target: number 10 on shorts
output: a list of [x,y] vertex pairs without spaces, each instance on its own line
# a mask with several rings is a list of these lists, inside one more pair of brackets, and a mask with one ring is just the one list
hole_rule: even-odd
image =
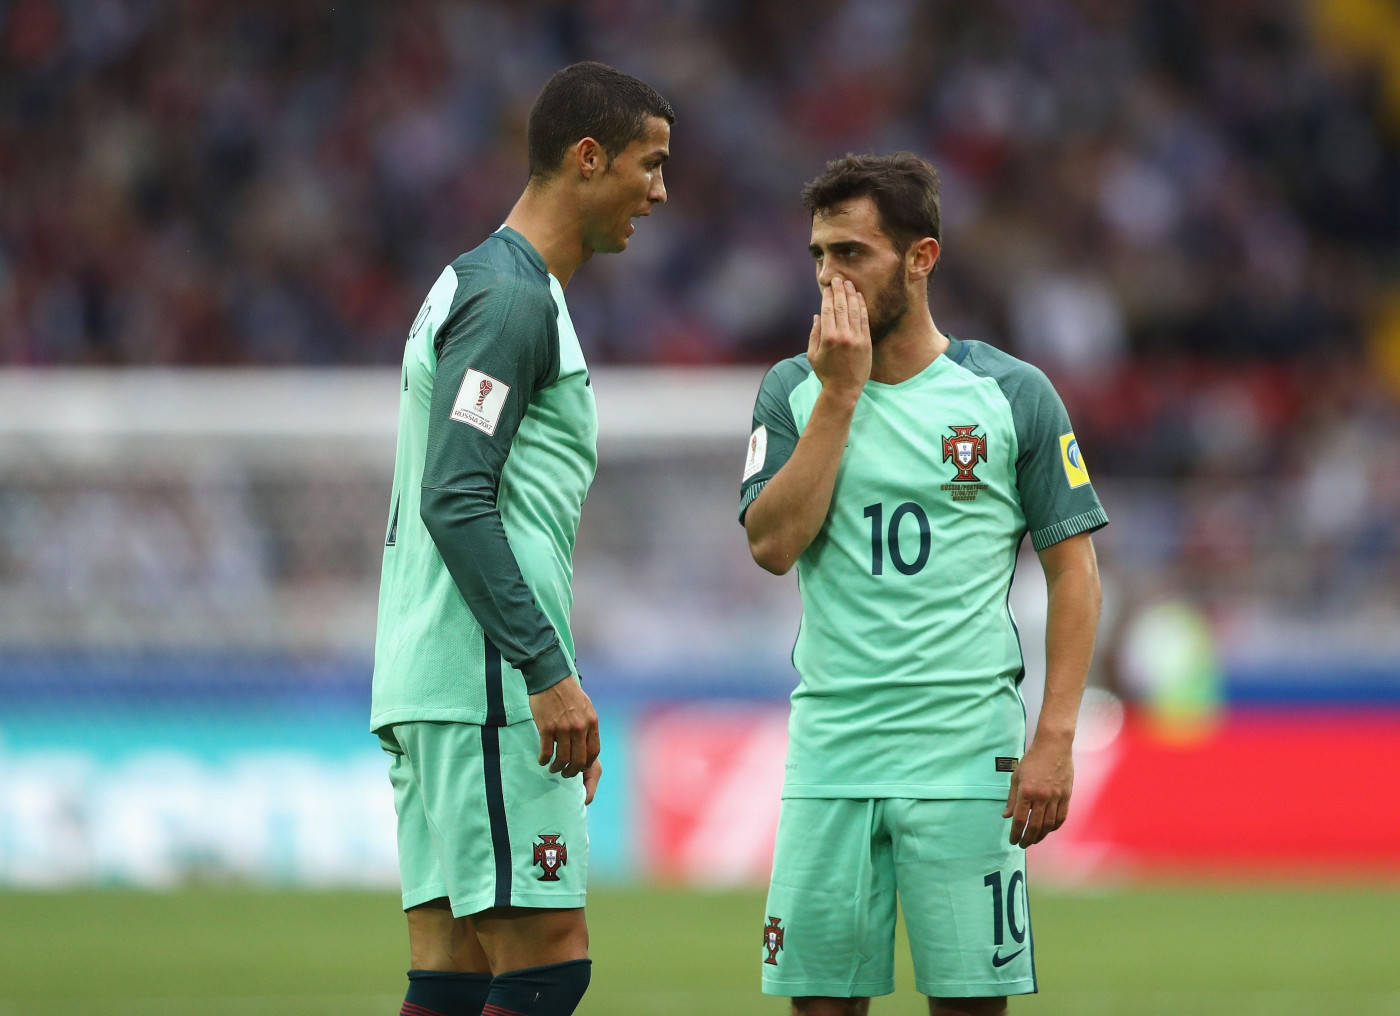
[[983,882],[991,891],[993,938],[994,945],[1000,948],[1005,942],[1005,932],[1009,932],[1012,941],[1019,946],[1024,943],[1028,929],[1028,909],[1024,874],[1020,869],[1012,872],[1003,889],[1003,872],[996,871],[986,875]]

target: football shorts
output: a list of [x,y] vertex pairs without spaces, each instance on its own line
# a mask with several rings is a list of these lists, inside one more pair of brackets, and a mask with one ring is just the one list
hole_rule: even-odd
[[784,996],[864,997],[892,993],[896,900],[903,911],[913,958],[917,991],[933,997],[981,997],[1034,993],[1036,989],[1023,849],[1008,842],[1011,821],[1000,816],[1005,802],[993,800],[785,798],[782,803],[760,955],[763,993]]
[[390,756],[390,778],[394,789],[403,907],[407,909],[443,896],[449,900],[454,917],[469,915],[493,907],[574,908],[584,906],[589,854],[582,778],[565,779],[538,764],[539,736],[533,720],[497,727],[448,722],[403,722],[379,731],[381,746]]

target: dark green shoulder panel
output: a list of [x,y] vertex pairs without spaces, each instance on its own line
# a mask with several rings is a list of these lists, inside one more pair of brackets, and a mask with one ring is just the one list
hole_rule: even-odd
[[[499,232],[451,263],[459,281],[451,308],[435,338],[435,351],[439,359],[448,340],[462,340],[499,365],[507,361],[517,367],[526,359],[540,372],[529,379],[533,388],[545,387],[557,379],[559,371],[558,312],[542,262],[536,261],[538,255]],[[512,384],[523,379],[512,377]]]
[[790,396],[812,373],[813,369],[804,353],[778,363],[767,372],[756,397],[746,461],[741,481],[741,502],[739,516],[741,523],[748,506],[791,455],[800,435],[791,407]]
[[1038,368],[982,342],[954,340],[947,354],[972,374],[994,380],[1011,409],[1017,440],[1016,475],[1023,513],[1036,551],[1074,535],[1099,529],[1109,521],[1089,479],[1064,403],[1045,374]]
[[781,394],[784,399],[813,372],[813,368],[806,354],[800,354],[777,363],[770,369],[763,382],[763,389],[770,389],[776,394]]
[[1053,417],[1064,414],[1063,407],[1049,380],[1040,369],[984,342],[956,340],[949,352],[961,366],[977,376],[990,378],[996,382],[1011,408],[1016,431],[1019,463],[1030,447],[1038,424],[1050,422],[1041,418],[1046,415]]

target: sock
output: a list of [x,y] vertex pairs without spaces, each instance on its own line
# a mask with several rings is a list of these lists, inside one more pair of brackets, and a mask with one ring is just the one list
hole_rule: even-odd
[[409,985],[399,1016],[479,1016],[486,1001],[491,982],[490,974],[423,970],[408,970]]
[[591,973],[591,960],[582,959],[568,962],[517,970],[494,977],[481,1016],[568,1016],[573,1013],[589,984]]

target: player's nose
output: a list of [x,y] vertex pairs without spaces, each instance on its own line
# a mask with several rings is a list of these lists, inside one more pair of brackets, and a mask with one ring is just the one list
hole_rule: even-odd
[[667,193],[663,178],[659,168],[655,175],[651,189],[648,194],[648,200],[655,204],[664,204],[667,200]]

